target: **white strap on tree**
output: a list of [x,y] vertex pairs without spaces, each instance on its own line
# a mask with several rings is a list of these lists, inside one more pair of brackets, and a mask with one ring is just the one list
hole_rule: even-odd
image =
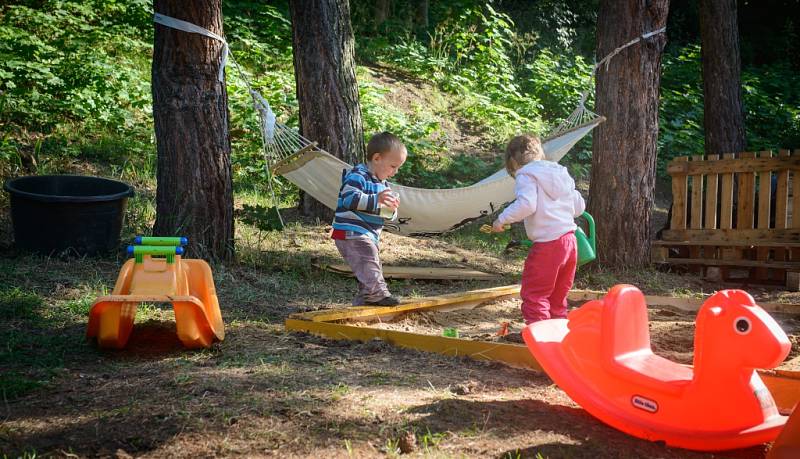
[[220,65],[218,73],[218,82],[224,82],[224,71],[228,58],[229,52],[229,48],[228,44],[224,38],[206,29],[191,23],[161,14],[156,12],[154,15],[154,22],[172,28],[187,32],[200,34],[220,41],[223,45],[220,58]]
[[[607,72],[611,59],[625,49],[635,44],[644,39],[646,39],[658,34],[666,32],[666,27],[664,27],[653,31],[645,33],[616,48],[602,59],[594,65],[590,77],[590,82],[595,76],[598,69],[604,64]],[[579,103],[579,107],[583,107],[588,96],[590,89],[588,89],[583,93]]]
[[261,94],[250,88],[249,93],[253,99],[255,109],[260,113],[261,126],[265,137],[264,141],[270,142],[274,139],[276,116],[270,107],[269,103],[265,100]]

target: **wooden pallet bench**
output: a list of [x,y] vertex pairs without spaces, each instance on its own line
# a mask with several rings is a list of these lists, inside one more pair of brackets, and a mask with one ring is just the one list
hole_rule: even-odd
[[769,151],[676,158],[668,164],[667,171],[671,177],[673,200],[669,229],[663,230],[661,239],[653,242],[652,258],[654,262],[693,266],[702,271],[709,267],[719,267],[724,280],[731,280],[733,270],[745,270],[748,282],[769,283],[785,283],[790,290],[797,290],[800,285],[800,150],[782,150],[775,154]]

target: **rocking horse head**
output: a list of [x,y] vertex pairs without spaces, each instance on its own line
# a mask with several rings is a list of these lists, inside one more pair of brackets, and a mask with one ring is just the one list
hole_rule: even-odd
[[772,368],[780,364],[788,355],[791,345],[786,334],[769,314],[756,304],[751,296],[744,291],[731,289],[719,291],[706,300],[699,312],[696,320],[695,343],[695,367],[704,366],[750,368]]

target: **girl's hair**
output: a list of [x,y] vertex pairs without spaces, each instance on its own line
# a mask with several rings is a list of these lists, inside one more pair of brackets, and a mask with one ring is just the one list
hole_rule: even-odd
[[398,137],[388,132],[385,131],[381,133],[373,135],[369,141],[367,147],[367,160],[370,161],[377,154],[392,151],[404,151],[405,147]]
[[531,162],[545,159],[545,156],[540,139],[536,136],[528,134],[523,134],[512,139],[508,144],[506,148],[505,161],[505,166],[508,173],[513,177],[518,169]]

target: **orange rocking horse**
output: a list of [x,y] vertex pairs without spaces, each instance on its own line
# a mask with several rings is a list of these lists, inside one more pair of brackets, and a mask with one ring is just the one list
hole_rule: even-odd
[[790,349],[790,342],[780,326],[746,292],[739,290],[722,290],[705,301],[696,318],[693,368],[670,361],[653,353],[650,344],[646,303],[643,294],[633,285],[616,285],[603,299],[591,301],[569,313],[568,319],[554,319],[533,323],[523,331],[523,338],[531,351],[547,373],[574,401],[600,420],[626,433],[652,441],[665,441],[668,445],[697,450],[721,450],[745,447],[774,440],[785,424],[787,418],[779,414],[772,396],[756,372],[756,368],[774,368],[786,358]]

